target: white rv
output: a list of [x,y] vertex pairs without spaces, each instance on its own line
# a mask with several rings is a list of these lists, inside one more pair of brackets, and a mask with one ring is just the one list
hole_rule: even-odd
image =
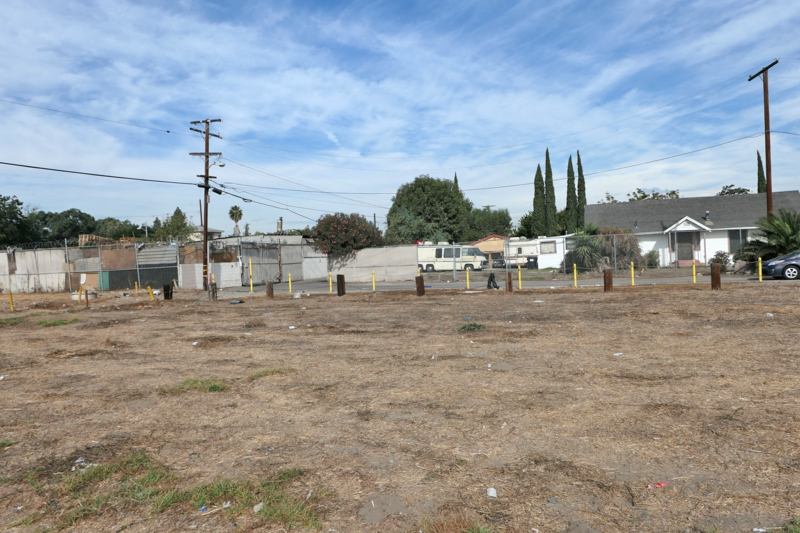
[[420,270],[429,272],[438,271],[467,270],[480,270],[488,266],[488,262],[480,249],[474,246],[453,245],[446,243],[433,244],[427,242],[417,246],[418,266]]

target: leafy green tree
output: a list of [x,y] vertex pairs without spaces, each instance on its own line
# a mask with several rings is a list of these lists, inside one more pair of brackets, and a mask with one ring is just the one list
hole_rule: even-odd
[[618,203],[618,200],[608,192],[606,192],[605,195],[604,199],[597,202],[598,204],[613,203]]
[[443,233],[436,223],[427,222],[420,217],[416,217],[408,208],[403,206],[396,210],[390,212],[387,216],[387,222],[388,228],[385,236],[387,244],[393,245],[406,244],[410,244],[419,241],[431,241],[435,242],[448,241],[451,239],[450,235]]
[[764,170],[761,157],[759,151],[757,151],[757,193],[767,193],[766,180]]
[[381,231],[377,228],[362,215],[354,214],[335,213],[321,216],[312,230],[312,234],[314,241],[314,247],[319,251],[335,258],[346,257],[358,250],[371,247],[382,246],[384,242]]
[[39,240],[40,236],[36,232],[34,226],[29,218],[24,216],[23,209],[23,203],[15,196],[4,196],[0,195],[0,244],[11,245],[24,243]]
[[40,211],[33,214],[32,217],[38,227],[41,228],[41,237],[45,240],[77,239],[82,234],[94,234],[96,227],[96,221],[93,216],[73,208],[59,213],[51,212],[44,212]]
[[736,187],[732,184],[723,186],[721,191],[717,193],[717,196],[740,195],[749,194],[751,190],[744,188],[740,187]]
[[553,181],[553,174],[550,162],[549,149],[546,150],[545,175],[545,189],[546,203],[545,207],[546,215],[546,232],[542,235],[552,236],[557,234],[557,211],[554,186]]
[[785,255],[800,249],[800,213],[789,211],[781,208],[778,215],[759,219],[756,224],[762,235],[756,240],[751,241],[744,247],[748,261],[760,257],[765,260]]
[[469,228],[465,236],[464,240],[469,241],[474,241],[492,234],[507,236],[511,230],[511,217],[507,208],[492,210],[489,208],[473,208],[470,215]]
[[515,237],[532,238],[536,236],[536,234],[532,232],[533,218],[533,212],[529,211],[520,217],[519,223],[517,228],[509,235]]
[[534,182],[534,194],[532,218],[530,228],[531,233],[529,236],[533,238],[546,235],[547,229],[547,211],[546,207],[547,201],[544,182],[540,165],[537,166]]
[[662,193],[654,191],[649,194],[640,188],[638,188],[633,192],[627,194],[629,202],[637,201],[650,200],[675,199],[679,198],[679,190],[672,190]]
[[[435,229],[448,236],[455,241],[461,241],[469,228],[469,215],[473,207],[472,203],[455,186],[454,182],[450,180],[433,178],[428,175],[420,175],[412,182],[401,185],[393,199],[393,203],[387,216],[387,235],[401,235],[410,233],[407,229],[393,227],[395,224],[409,222],[416,224],[416,218],[428,224],[433,224]],[[407,209],[413,216],[412,220],[398,215],[399,210],[403,208]]]
[[112,217],[108,217],[96,221],[96,225],[94,234],[99,236],[117,240],[123,237],[140,237],[144,236],[144,230],[135,224],[127,220],[121,221]]
[[186,239],[195,229],[190,225],[187,218],[180,208],[177,208],[171,216],[167,216],[163,222],[156,217],[149,235],[159,241],[173,240],[180,241]]
[[567,234],[572,234],[577,231],[578,223],[578,200],[575,187],[575,175],[571,155],[568,160],[567,179],[567,195],[566,202],[565,225],[565,230]]
[[585,182],[581,160],[579,150],[577,154],[578,182],[577,188],[578,202],[578,211],[577,224],[578,228],[582,228],[585,223],[585,208],[587,204]]

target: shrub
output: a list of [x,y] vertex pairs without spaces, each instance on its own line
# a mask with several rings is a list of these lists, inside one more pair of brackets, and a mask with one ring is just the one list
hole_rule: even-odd
[[324,215],[320,217],[312,231],[315,249],[325,254],[335,257],[345,257],[360,249],[378,246],[382,246],[384,242],[381,231],[363,216],[358,214],[335,213],[331,215]]
[[644,260],[646,268],[658,268],[660,265],[660,261],[659,252],[656,250],[652,250],[644,254]]
[[730,255],[726,252],[721,250],[716,252],[714,256],[710,261],[710,263],[717,263],[721,265],[723,270],[730,265]]

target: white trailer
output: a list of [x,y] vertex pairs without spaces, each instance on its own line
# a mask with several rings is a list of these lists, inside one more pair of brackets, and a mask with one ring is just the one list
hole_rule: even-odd
[[474,246],[466,246],[441,243],[435,245],[431,243],[426,243],[417,246],[418,268],[422,271],[432,272],[436,271],[469,270],[481,270],[488,266],[488,262],[480,249]]

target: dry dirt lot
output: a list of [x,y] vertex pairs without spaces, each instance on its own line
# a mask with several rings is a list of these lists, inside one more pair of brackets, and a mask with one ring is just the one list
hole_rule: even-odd
[[[167,302],[104,295],[87,310],[61,295],[20,295],[16,313],[0,312],[0,528],[12,531],[294,531],[305,528],[327,532],[559,532],[625,532],[742,531],[780,526],[800,516],[799,386],[800,285],[736,283],[712,293],[707,284],[625,287],[608,294],[592,288],[466,294],[462,291],[429,292],[423,299],[406,292],[268,299],[258,295],[237,306],[186,292]],[[459,331],[465,324],[483,324],[486,329]]]

